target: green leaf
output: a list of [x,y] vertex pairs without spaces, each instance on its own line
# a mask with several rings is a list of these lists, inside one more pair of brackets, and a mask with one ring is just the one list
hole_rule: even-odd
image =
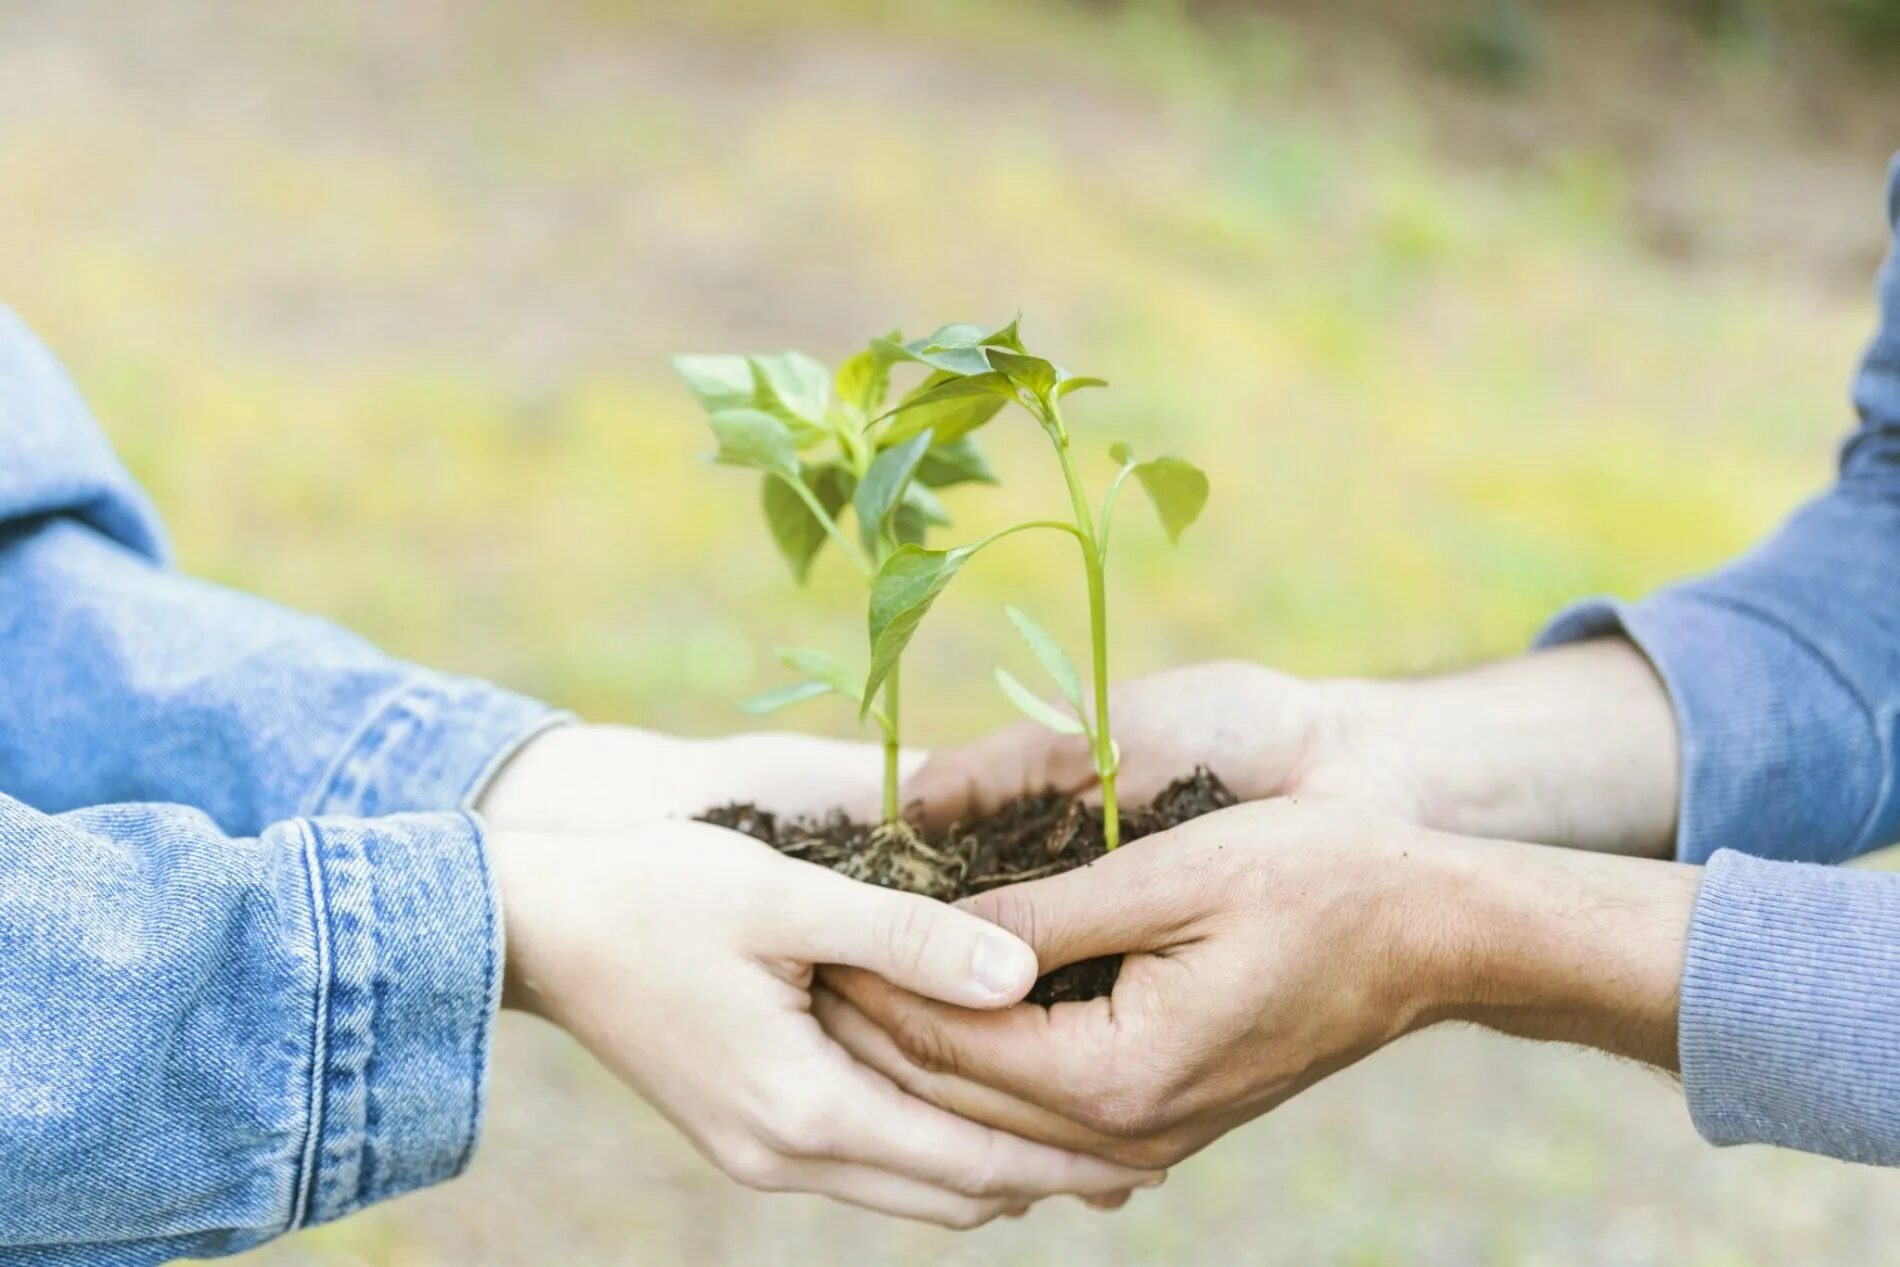
[[951,443],[990,421],[1013,396],[1013,389],[1005,376],[994,372],[962,377],[940,372],[930,376],[884,415],[894,419],[880,436],[880,444],[889,445],[903,442],[925,430],[933,431],[939,446]]
[[887,338],[874,341],[842,362],[835,377],[835,389],[840,399],[856,406],[867,418],[876,416],[883,406],[888,392],[891,367],[895,359],[887,349],[896,346],[895,340],[901,336],[895,330]]
[[1154,504],[1170,542],[1177,543],[1183,531],[1195,521],[1203,509],[1209,493],[1209,478],[1197,467],[1179,456],[1165,455],[1135,465],[1132,472],[1142,485]]
[[1055,682],[1064,698],[1071,704],[1079,716],[1083,711],[1081,679],[1074,663],[1053,637],[1024,612],[1013,606],[1005,606],[1005,612],[1030,647],[1039,662]]
[[973,436],[967,434],[947,444],[939,443],[927,451],[916,472],[915,483],[937,489],[968,482],[998,484],[998,478],[979,448]]
[[[805,584],[816,555],[829,538],[829,533],[807,504],[788,483],[778,476],[766,475],[762,488],[762,505],[770,532],[799,584]],[[828,463],[819,465],[806,464],[802,469],[803,481],[834,521],[839,511],[850,499],[856,481],[852,472],[841,464]]]
[[875,556],[880,539],[891,516],[899,504],[921,460],[932,442],[932,432],[924,431],[907,441],[885,449],[874,459],[854,494],[853,505],[859,524],[860,535],[867,552]]
[[1032,720],[1059,734],[1070,735],[1085,735],[1085,729],[1077,718],[1055,708],[1031,692],[1015,677],[999,666],[994,669],[995,680],[1004,693],[1016,707]]
[[938,498],[921,484],[914,480],[905,490],[903,498],[892,516],[892,533],[899,544],[921,544],[932,526],[946,526],[951,522],[947,512]]
[[768,691],[744,700],[739,706],[742,711],[754,715],[762,715],[774,712],[791,704],[833,693],[832,687],[823,682],[815,681],[802,681]]
[[1058,377],[1053,394],[1058,401],[1074,391],[1085,388],[1105,388],[1109,386],[1107,381],[1099,377],[1084,375],[1073,375],[1058,367],[1057,373]]
[[674,356],[673,365],[708,413],[757,405],[757,389],[753,368],[745,356],[734,354],[687,355]]
[[920,362],[936,370],[957,375],[985,374],[991,367],[985,353],[986,346],[994,346],[1020,353],[1023,349],[1017,330],[1017,321],[1013,320],[1009,325],[993,333],[986,333],[983,327],[968,323],[955,323],[943,326],[928,336],[900,344],[894,336],[873,342],[873,346],[894,360],[900,359]]
[[830,397],[830,377],[823,365],[803,353],[787,351],[775,354],[755,355],[748,358],[759,389],[759,407],[785,418],[789,422],[800,422],[823,428]]
[[1022,354],[1000,348],[990,348],[987,354],[992,367],[1006,376],[1011,382],[1039,399],[1047,400],[1057,384],[1059,371],[1052,363],[1040,357]]
[[856,673],[843,663],[827,653],[813,648],[791,647],[777,647],[774,654],[780,662],[802,676],[856,702],[862,697],[862,681]]
[[869,704],[895,665],[928,610],[966,560],[987,542],[981,542],[947,551],[930,551],[913,544],[905,544],[888,557],[873,579],[868,621],[871,658],[860,708],[861,721]]
[[1001,347],[1017,353],[1022,353],[1026,351],[1018,332],[1021,316],[1019,312],[1008,325],[986,336],[981,340],[983,344],[993,347]]
[[731,408],[710,415],[709,422],[719,446],[713,460],[721,464],[752,468],[789,480],[799,479],[800,471],[795,441],[790,427],[772,414],[753,408]]

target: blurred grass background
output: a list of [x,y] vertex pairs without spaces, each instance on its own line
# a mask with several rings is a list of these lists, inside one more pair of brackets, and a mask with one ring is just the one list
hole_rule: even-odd
[[[1112,581],[1119,675],[1209,656],[1251,656],[1309,673],[1414,673],[1513,651],[1564,601],[1599,590],[1635,594],[1739,550],[1827,477],[1855,356],[1870,327],[1886,156],[1900,141],[1895,8],[1887,3],[1137,3],[491,3],[40,5],[0,0],[0,293],[51,341],[169,517],[189,569],[342,620],[404,656],[496,679],[598,717],[708,733],[739,725],[732,701],[774,679],[773,642],[859,645],[858,595],[831,558],[809,594],[793,590],[757,523],[752,479],[702,466],[698,412],[665,365],[673,351],[799,347],[831,362],[873,332],[1024,313],[1033,344],[1116,388],[1076,400],[1076,431],[1193,456],[1214,474],[1210,512],[1176,552],[1131,514]],[[257,1253],[274,1266],[590,1263],[1867,1264],[1900,1236],[1892,1177],[1808,1158],[1701,1146],[1666,1084],[1610,1062],[1458,1032],[1426,1035],[1349,1072],[1180,1169],[1171,1185],[1109,1218],[1057,1207],[962,1239],[728,1185],[557,1035],[504,1024],[488,1140],[468,1179]],[[1018,655],[998,604],[1018,595],[1072,644],[1083,630],[1071,558],[1024,540],[974,564],[923,632],[906,681],[914,742],[955,742],[1006,719],[986,667]],[[1009,490],[955,490],[960,533],[1061,504],[1060,484],[1032,429],[1010,423],[988,433]],[[843,733],[847,718],[818,705],[785,721]]]

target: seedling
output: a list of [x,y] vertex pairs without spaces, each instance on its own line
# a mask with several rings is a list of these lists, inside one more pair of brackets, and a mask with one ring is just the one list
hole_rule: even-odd
[[[706,410],[718,447],[713,460],[762,472],[761,499],[767,527],[797,582],[803,586],[824,543],[832,541],[869,586],[903,549],[919,549],[930,528],[948,524],[948,517],[934,490],[964,483],[996,483],[994,474],[969,433],[1000,410],[1004,402],[969,398],[932,408],[927,402],[907,412],[899,424],[881,413],[890,389],[890,374],[902,336],[894,332],[844,360],[834,375],[804,353],[691,355],[675,357],[675,366]],[[894,652],[870,680],[824,650],[780,646],[776,657],[800,677],[794,683],[746,701],[741,708],[759,715],[801,701],[835,693],[859,704],[861,722],[875,721],[884,743],[883,820],[893,826],[899,819],[900,673]],[[857,522],[855,538],[839,524],[847,507]],[[922,392],[948,376],[933,373],[918,390]]]
[[869,620],[872,655],[860,706],[866,713],[877,685],[896,678],[898,660],[926,611],[963,564],[980,549],[1008,535],[1037,527],[1069,533],[1081,547],[1091,632],[1092,715],[1085,706],[1081,680],[1073,662],[1050,635],[1018,608],[1005,610],[1074,712],[1073,716],[1049,706],[1000,666],[995,677],[1007,697],[1030,718],[1056,731],[1085,737],[1102,793],[1105,845],[1111,850],[1120,843],[1120,823],[1115,789],[1120,756],[1109,727],[1107,610],[1104,578],[1114,508],[1122,487],[1132,475],[1152,499],[1171,543],[1199,516],[1209,491],[1206,475],[1186,460],[1171,455],[1140,461],[1124,443],[1109,450],[1118,468],[1104,495],[1099,520],[1093,513],[1075,464],[1061,401],[1077,389],[1107,386],[1101,378],[1075,375],[1025,349],[1014,322],[991,335],[974,326],[946,326],[928,339],[900,345],[894,339],[875,341],[872,351],[892,363],[909,360],[929,366],[931,375],[880,419],[885,437],[912,437],[935,425],[941,443],[945,410],[981,417],[955,436],[961,438],[1012,401],[1036,419],[1054,447],[1071,501],[1072,522],[1040,520],[1015,525],[950,551],[930,551],[917,543],[901,543],[879,566],[873,579]]

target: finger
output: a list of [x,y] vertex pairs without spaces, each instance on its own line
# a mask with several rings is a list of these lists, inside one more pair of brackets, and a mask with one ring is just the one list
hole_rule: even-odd
[[837,1114],[832,1137],[834,1158],[873,1166],[972,1197],[1006,1197],[1018,1202],[1056,1195],[1103,1196],[1158,1182],[1162,1175],[1033,1142],[968,1121],[908,1095],[871,1069],[862,1069],[863,1093]]
[[926,826],[940,829],[956,821],[973,819],[991,814],[1016,797],[1052,791],[1074,793],[1092,786],[1096,780],[1087,742],[1083,737],[1058,735],[1025,720],[964,747],[933,753],[904,787],[904,800]]
[[789,864],[787,885],[774,901],[775,931],[764,932],[764,952],[815,964],[842,964],[864,969],[919,995],[970,1008],[1004,1007],[1023,998],[1039,974],[1035,954],[1019,938],[974,915],[928,898],[852,881],[833,872],[801,864]]
[[927,1070],[906,1056],[888,1033],[847,1000],[827,988],[814,991],[814,1013],[829,1036],[857,1060],[892,1081],[902,1091],[959,1117],[1026,1139],[1112,1161],[1116,1159],[1124,1143],[999,1089],[955,1075]]
[[956,906],[1014,934],[1031,947],[1043,972],[1096,956],[1164,950],[1179,943],[1198,915],[1193,867],[1167,855],[1170,832],[1126,844],[1088,865],[1048,877],[989,890],[958,902]]
[[930,1223],[957,1230],[969,1230],[981,1226],[1022,1205],[1013,1197],[972,1197],[866,1165],[822,1160],[786,1163],[769,1185],[771,1189],[804,1192],[821,1195],[880,1213]]
[[1096,1116],[1100,1097],[1118,1084],[1121,1077],[1114,1054],[1122,1036],[1116,1032],[1116,1014],[1109,998],[1045,1008],[1024,1006],[983,1013],[950,1007],[913,994],[863,972],[829,970],[825,982],[889,1034],[902,1054],[925,1070],[979,1083],[1064,1117],[1087,1123]]

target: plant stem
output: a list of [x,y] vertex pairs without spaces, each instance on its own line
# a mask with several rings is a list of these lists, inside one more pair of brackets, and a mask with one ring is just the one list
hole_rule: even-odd
[[899,817],[899,757],[900,753],[899,724],[900,687],[899,682],[901,663],[892,665],[883,690],[884,705],[887,723],[883,729],[884,739],[883,804],[882,821],[887,826],[895,824]]
[[1094,723],[1091,735],[1093,761],[1103,798],[1105,848],[1112,850],[1119,845],[1120,829],[1116,787],[1118,764],[1110,728],[1107,647],[1107,623],[1104,560],[1085,492],[1075,468],[1067,434],[1056,405],[1050,401],[1046,428],[1054,443],[1071,498],[1085,567],[1090,620],[1094,699]]
[[875,575],[875,568],[853,540],[845,534],[806,483],[802,480],[787,481],[828,534],[834,539],[855,568],[868,580]]

